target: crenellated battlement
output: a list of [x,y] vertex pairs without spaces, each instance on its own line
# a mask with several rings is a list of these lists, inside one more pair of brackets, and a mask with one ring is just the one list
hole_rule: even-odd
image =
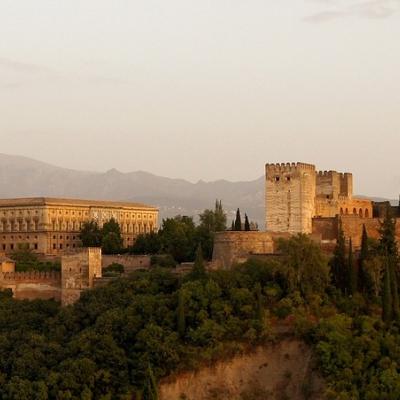
[[24,272],[8,272],[0,274],[0,280],[9,281],[31,281],[40,282],[47,281],[45,282],[52,281],[61,281],[61,273],[56,271],[26,271]]
[[331,170],[327,171],[320,171],[316,172],[318,178],[319,177],[332,177],[337,174],[339,174],[335,171]]
[[265,167],[267,172],[272,173],[276,173],[289,172],[303,170],[315,171],[315,165],[304,163],[299,162],[295,163],[296,162],[293,162],[289,163],[267,163]]

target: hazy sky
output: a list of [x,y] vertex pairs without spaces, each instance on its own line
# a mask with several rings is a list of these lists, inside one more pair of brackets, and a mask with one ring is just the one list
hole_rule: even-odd
[[65,167],[104,171],[113,167],[123,171],[144,170],[165,176],[186,178],[192,181],[217,179],[246,180],[262,176],[265,162],[303,161],[315,163],[322,169],[350,170],[355,174],[355,192],[371,195],[398,196],[400,184],[400,0],[61,0],[0,0],[0,152],[27,156]]

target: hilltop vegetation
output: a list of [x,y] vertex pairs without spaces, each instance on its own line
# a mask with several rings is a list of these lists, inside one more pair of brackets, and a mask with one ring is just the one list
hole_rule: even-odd
[[[280,255],[263,261],[251,260],[228,271],[205,272],[200,247],[197,251],[195,266],[190,274],[180,277],[172,273],[169,268],[157,267],[149,271],[139,271],[127,278],[115,279],[108,286],[85,292],[75,305],[65,308],[52,301],[14,301],[6,290],[0,293],[0,399],[66,399],[158,399],[157,382],[171,373],[200,368],[205,364],[231,356],[252,346],[279,339],[274,328],[284,322],[293,334],[307,341],[314,350],[319,369],[327,381],[327,399],[400,399],[399,369],[400,343],[397,291],[398,257],[393,234],[394,222],[388,217],[382,228],[382,239],[374,243],[365,236],[360,257],[353,254],[352,247],[341,238],[332,261],[308,237],[301,235],[279,242]],[[303,394],[307,398],[306,386]]]

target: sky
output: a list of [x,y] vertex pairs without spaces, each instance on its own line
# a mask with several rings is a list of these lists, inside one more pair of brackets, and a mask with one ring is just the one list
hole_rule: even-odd
[[312,162],[320,169],[354,172],[355,193],[396,198],[400,190],[399,152],[400,148],[400,0],[50,0],[0,0],[0,153],[26,156],[67,168],[100,171],[115,168],[123,172],[143,170],[168,177],[210,181],[218,179],[251,180],[263,175],[265,162]]

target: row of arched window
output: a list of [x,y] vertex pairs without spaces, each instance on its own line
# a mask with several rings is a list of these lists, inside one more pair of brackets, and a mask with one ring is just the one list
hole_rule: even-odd
[[[362,208],[356,209],[358,208],[353,208],[352,213],[353,215],[357,215],[362,218],[369,218],[369,214],[370,214],[369,210],[367,207],[364,211]],[[340,215],[349,215],[349,209],[347,208],[340,208]]]

